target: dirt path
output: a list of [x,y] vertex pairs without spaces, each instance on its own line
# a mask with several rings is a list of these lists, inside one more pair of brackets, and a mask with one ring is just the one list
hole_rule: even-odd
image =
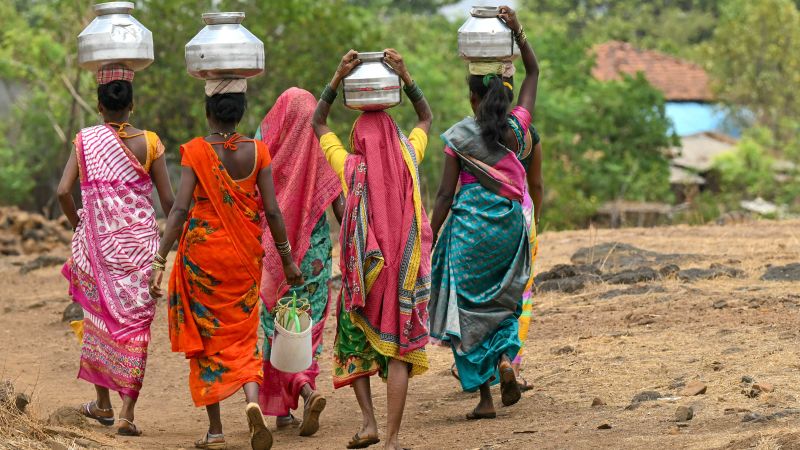
[[[793,448],[800,446],[800,415],[793,415],[800,396],[798,346],[800,294],[797,284],[759,281],[766,266],[800,261],[799,222],[765,222],[751,225],[586,231],[546,233],[541,237],[539,271],[567,261],[576,249],[600,242],[619,241],[660,252],[700,254],[704,257],[691,267],[706,267],[715,261],[744,269],[747,278],[684,283],[669,281],[651,283],[649,292],[602,300],[601,295],[620,286],[597,285],[582,293],[567,295],[555,293],[537,296],[525,368],[525,377],[537,387],[513,408],[500,408],[497,421],[467,422],[462,418],[477,402],[475,395],[462,393],[448,371],[452,359],[449,350],[431,347],[432,371],[412,380],[402,435],[403,444],[414,449],[665,448]],[[34,412],[44,417],[58,406],[75,405],[92,398],[93,389],[77,378],[79,346],[60,315],[68,302],[65,283],[56,266],[20,275],[18,264],[33,257],[0,257],[0,378],[12,378],[18,387],[34,394]],[[191,404],[186,381],[188,366],[180,355],[170,353],[163,303],[155,320],[144,390],[139,403],[137,422],[146,434],[139,439],[115,438],[117,448],[135,449],[188,448],[204,432],[205,413]],[[320,431],[315,437],[302,439],[289,432],[275,432],[276,448],[311,449],[343,448],[359,426],[360,416],[353,394],[347,389],[334,392],[330,380],[330,357],[324,358],[319,385],[329,400]],[[243,414],[243,394],[223,402],[223,421],[231,449],[246,449],[246,426]],[[625,410],[635,393],[654,389],[666,397],[677,396],[680,384],[699,379],[709,387],[705,395],[647,402],[632,410]],[[742,393],[741,378],[746,375],[775,385],[775,391],[750,399]],[[743,423],[744,412],[730,412],[735,408],[765,414],[784,411],[786,417],[759,423]],[[693,406],[696,418],[680,429],[673,418],[678,405]],[[385,421],[385,388],[374,379],[375,400],[381,424]],[[334,320],[327,321],[326,353],[333,342]],[[553,349],[570,346],[576,351],[556,355]],[[594,397],[602,399],[608,406],[590,407]],[[109,435],[110,430],[96,426],[91,431]],[[605,423],[612,429],[598,430]]]

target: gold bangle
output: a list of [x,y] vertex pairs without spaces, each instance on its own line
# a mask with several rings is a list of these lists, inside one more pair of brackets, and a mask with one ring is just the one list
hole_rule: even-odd
[[154,261],[151,266],[151,270],[160,271],[165,271],[165,265],[161,263],[157,262]]
[[154,260],[159,263],[164,264],[166,264],[167,260],[159,254],[157,252],[154,256]]

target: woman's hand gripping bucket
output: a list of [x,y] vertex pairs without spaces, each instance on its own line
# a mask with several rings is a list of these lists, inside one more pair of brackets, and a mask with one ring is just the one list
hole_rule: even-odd
[[313,325],[310,313],[310,305],[307,299],[302,298],[298,299],[295,293],[293,297],[280,298],[274,308],[274,332],[271,349],[270,362],[274,368],[283,372],[294,373],[302,372],[311,366],[313,357],[312,338],[312,329]]

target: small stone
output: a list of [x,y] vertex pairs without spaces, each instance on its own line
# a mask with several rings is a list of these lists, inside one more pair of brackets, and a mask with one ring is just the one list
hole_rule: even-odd
[[601,398],[597,397],[595,397],[592,401],[591,406],[593,407],[606,406],[606,404]]
[[743,390],[742,393],[744,393],[746,397],[751,398],[756,398],[761,395],[761,391],[753,388],[752,388],[748,390]]
[[713,371],[721,371],[724,366],[721,362],[717,361],[713,361],[711,365],[710,367],[711,367]]
[[47,303],[44,301],[39,301],[34,303],[33,303],[28,306],[28,309],[38,309],[43,307],[46,306]]
[[694,412],[693,408],[685,406],[678,406],[675,412],[675,418],[676,422],[685,422],[690,420],[694,417]]
[[600,425],[596,428],[599,430],[607,430],[612,429],[612,426],[610,424],[606,423]]
[[551,348],[551,353],[555,355],[563,355],[575,353],[575,348],[569,345],[565,345],[565,346]]
[[754,377],[746,375],[741,378],[741,383],[747,384],[751,384],[755,382],[755,381]]
[[86,427],[88,423],[85,416],[80,413],[76,408],[63,406],[59,408],[50,415],[48,419],[48,424],[53,425],[82,428]]
[[83,310],[80,304],[71,301],[65,309],[62,315],[62,322],[70,322],[83,320]]
[[770,393],[774,391],[774,386],[770,383],[763,382],[759,382],[759,383],[753,385],[753,389],[766,393]]
[[649,401],[653,401],[657,400],[662,397],[661,393],[654,391],[644,391],[637,394],[632,398],[631,403],[639,403]]
[[665,397],[665,395],[657,391],[642,391],[633,397],[632,402],[643,402],[659,400]]
[[745,414],[742,419],[742,422],[749,422],[758,423],[765,422],[769,420],[768,417],[756,412],[752,412]]
[[29,405],[31,400],[27,394],[21,393],[16,394],[14,404],[17,411],[21,413],[25,412],[27,405]]
[[688,423],[684,422],[680,422],[676,424],[678,428],[686,428],[690,425]]
[[728,305],[726,301],[725,300],[721,300],[714,302],[713,305],[712,305],[714,309],[723,309],[727,307]]
[[727,408],[724,410],[724,414],[727,415],[742,413],[747,413],[752,412],[748,409],[744,408],[735,407],[733,408]]
[[680,391],[680,396],[694,396],[698,395],[705,394],[707,390],[707,386],[703,383],[695,380],[688,383],[685,388]]
[[670,388],[671,389],[676,390],[685,387],[685,380],[683,377],[679,377],[672,380],[669,386]]

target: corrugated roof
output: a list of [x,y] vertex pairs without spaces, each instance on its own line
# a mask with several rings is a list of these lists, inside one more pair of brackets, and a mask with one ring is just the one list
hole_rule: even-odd
[[592,47],[596,57],[596,63],[591,74],[598,80],[607,81],[620,79],[620,74],[634,75],[641,72],[653,86],[662,91],[666,99],[672,101],[697,101],[708,102],[714,100],[710,87],[708,74],[700,66],[673,56],[656,51],[639,49],[628,43],[617,41],[611,41]]

